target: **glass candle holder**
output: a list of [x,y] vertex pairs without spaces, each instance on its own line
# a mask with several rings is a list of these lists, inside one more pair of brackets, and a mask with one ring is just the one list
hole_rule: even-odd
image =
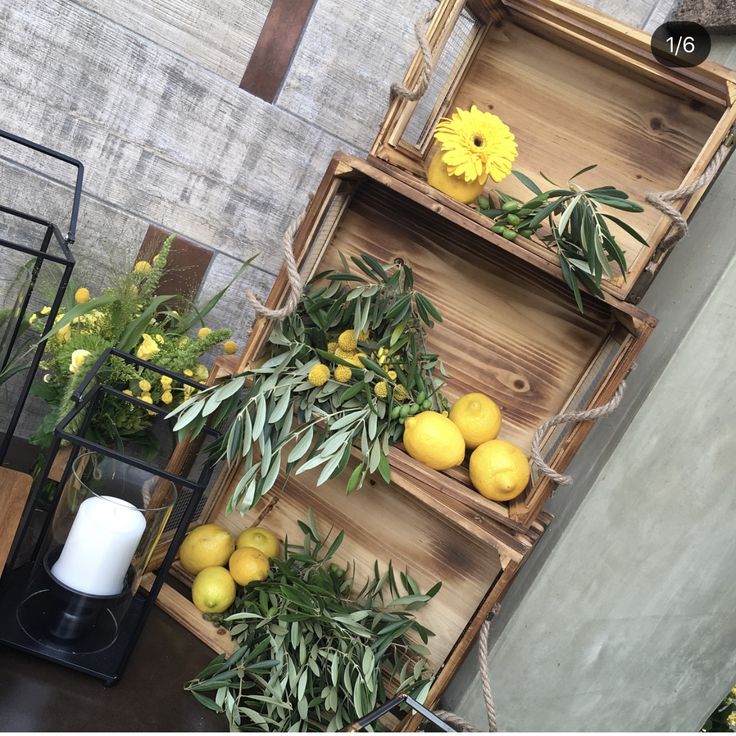
[[177,497],[175,485],[155,474],[93,451],[86,451],[77,456],[63,489],[31,579],[30,592],[19,608],[19,621],[29,636],[48,645],[71,648],[78,652],[100,651],[114,642],[122,621],[164,529]]

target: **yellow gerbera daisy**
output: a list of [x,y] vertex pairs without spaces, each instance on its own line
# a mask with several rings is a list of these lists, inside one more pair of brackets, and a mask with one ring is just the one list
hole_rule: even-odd
[[442,159],[450,175],[461,176],[468,182],[480,180],[483,184],[489,175],[495,182],[499,182],[511,173],[512,165],[518,154],[514,135],[505,123],[497,116],[491,113],[480,111],[474,104],[470,110],[457,109],[451,118],[443,118],[436,127],[434,137],[443,150]]

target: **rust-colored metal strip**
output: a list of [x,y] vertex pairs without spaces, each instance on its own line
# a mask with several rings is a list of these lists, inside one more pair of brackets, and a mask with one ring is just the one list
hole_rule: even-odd
[[[214,254],[211,250],[193,242],[184,237],[177,235],[173,242],[167,263],[167,267],[161,279],[157,294],[172,294],[180,295],[191,300],[197,293],[201,284],[204,279]],[[150,225],[140,247],[137,259],[150,261],[159,251],[163,243],[171,232],[154,225]],[[172,303],[172,307],[177,306]]]
[[240,85],[242,89],[270,103],[274,101],[286,76],[288,69],[308,20],[312,8],[316,0],[273,0],[271,7],[252,55],[249,61]]

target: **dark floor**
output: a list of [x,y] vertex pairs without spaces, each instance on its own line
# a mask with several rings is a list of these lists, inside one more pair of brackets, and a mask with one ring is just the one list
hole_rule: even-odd
[[0,646],[0,731],[227,731],[227,723],[224,717],[208,711],[182,688],[183,683],[198,673],[215,654],[160,610],[155,608],[149,619],[121,681],[115,687],[107,688],[98,680],[24,654]]
[[[121,681],[109,689],[100,681],[34,657],[0,646],[0,731],[227,731],[226,719],[204,708],[182,686],[202,669],[214,655],[212,651],[158,608],[153,609]],[[33,464],[34,452],[26,443],[13,444],[8,464],[28,473]]]

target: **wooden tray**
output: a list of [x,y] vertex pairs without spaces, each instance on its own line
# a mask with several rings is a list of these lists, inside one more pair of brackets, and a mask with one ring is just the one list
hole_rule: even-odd
[[[520,154],[514,166],[544,186],[540,171],[562,185],[572,173],[594,162],[599,166],[577,182],[585,186],[615,184],[645,207],[642,214],[616,213],[639,231],[651,245],[647,249],[621,230],[619,241],[626,254],[629,272],[604,283],[606,293],[637,302],[668,254],[663,242],[671,221],[645,201],[646,193],[672,190],[694,181],[704,172],[723,142],[730,142],[736,115],[736,73],[709,61],[690,69],[669,69],[656,61],[650,51],[650,36],[598,12],[566,0],[442,0],[427,33],[437,62],[431,86],[421,101],[393,100],[371,153],[391,165],[395,176],[426,191],[425,165],[435,149],[431,135],[438,120],[458,107],[467,108],[472,104],[499,115],[516,134]],[[438,193],[430,196],[488,228],[489,218]],[[516,243],[556,266],[556,256],[538,243],[518,236]],[[497,185],[503,190],[526,200],[532,195],[512,176]],[[689,219],[704,194],[703,189],[674,205]],[[421,64],[418,53],[403,83],[414,90]]]
[[[384,261],[400,257],[413,266],[417,288],[430,294],[446,320],[430,331],[430,347],[442,355],[450,376],[447,392],[451,399],[467,391],[480,390],[494,397],[504,409],[502,434],[526,449],[536,426],[565,407],[584,407],[605,401],[613,394],[652,329],[654,320],[631,304],[585,296],[585,315],[579,313],[547,261],[509,242],[500,247],[487,229],[364,161],[339,153],[333,160],[311,204],[295,241],[295,252],[304,277],[339,264],[338,251],[350,256],[365,251]],[[375,478],[348,497],[344,491],[347,474],[316,488],[317,471],[279,479],[275,489],[244,517],[224,511],[239,470],[226,471],[215,487],[199,521],[220,523],[234,534],[258,522],[280,534],[300,539],[297,523],[312,508],[321,527],[347,531],[341,560],[356,563],[359,580],[375,562],[408,570],[423,587],[442,579],[444,588],[419,617],[436,635],[431,642],[431,662],[439,675],[427,701],[434,706],[469,649],[478,630],[551,518],[541,510],[552,486],[540,478],[511,506],[485,500],[470,487],[464,472],[438,473],[417,463],[396,446],[390,451],[391,484]],[[186,597],[167,587],[158,603],[215,650],[229,650],[228,638],[203,619]],[[564,468],[590,427],[581,425],[552,434],[544,445],[555,467]],[[241,371],[262,357],[272,322],[258,320],[238,364],[219,365],[219,375]],[[282,271],[269,297],[268,306],[277,307],[285,297],[288,279]]]

